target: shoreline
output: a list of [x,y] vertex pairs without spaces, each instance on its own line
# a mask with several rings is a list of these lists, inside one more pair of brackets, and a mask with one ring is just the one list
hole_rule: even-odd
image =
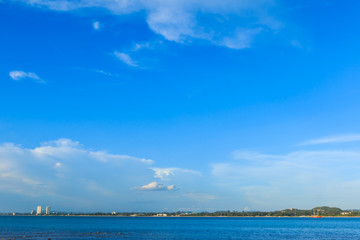
[[5,215],[0,215],[0,217],[106,217],[135,218],[311,218],[315,219],[328,218],[360,218],[360,216],[323,216],[319,217],[305,216],[125,216],[117,215],[113,216],[107,215],[85,215],[87,214],[81,215],[28,215],[24,214],[24,215],[20,214],[14,215],[7,215],[3,214]]

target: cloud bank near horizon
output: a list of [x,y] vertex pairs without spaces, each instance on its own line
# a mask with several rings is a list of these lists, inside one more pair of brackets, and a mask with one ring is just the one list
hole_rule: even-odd
[[[11,143],[5,143],[0,146],[0,193],[6,196],[18,196],[27,201],[39,202],[46,201],[56,205],[58,209],[62,207],[66,209],[72,205],[85,209],[107,209],[110,205],[117,209],[128,210],[127,205],[134,207],[131,203],[138,199],[141,192],[147,192],[147,199],[161,203],[167,200],[167,196],[163,196],[159,199],[158,192],[176,192],[181,189],[181,193],[186,197],[187,191],[196,189],[191,189],[191,185],[181,180],[186,176],[193,185],[192,175],[198,178],[199,172],[175,167],[169,169],[175,172],[167,179],[171,184],[165,184],[155,181],[154,168],[155,160],[136,157],[124,154],[115,154],[102,150],[95,150],[87,148],[78,142],[70,139],[62,138],[54,141],[44,142],[39,146],[32,148],[27,148]],[[181,195],[171,197],[178,201]],[[155,168],[159,171],[166,168]],[[144,206],[138,206],[138,210]]]

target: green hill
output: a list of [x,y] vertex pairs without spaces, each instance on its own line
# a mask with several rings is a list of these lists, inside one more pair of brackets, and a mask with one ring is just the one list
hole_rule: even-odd
[[342,210],[339,208],[333,207],[323,206],[321,207],[316,207],[312,209],[313,213],[315,213],[317,215],[338,215],[344,210]]

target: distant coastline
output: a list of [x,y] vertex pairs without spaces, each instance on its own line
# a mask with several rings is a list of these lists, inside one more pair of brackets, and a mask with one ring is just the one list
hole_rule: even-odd
[[299,209],[292,208],[283,210],[275,211],[240,211],[227,211],[205,212],[135,212],[113,212],[109,213],[103,212],[86,213],[82,212],[77,213],[71,212],[55,212],[44,214],[16,213],[4,213],[0,214],[0,216],[36,216],[40,217],[45,216],[60,216],[67,217],[71,216],[86,217],[160,217],[158,218],[167,217],[252,217],[275,218],[279,217],[286,218],[290,217],[299,218],[305,217],[310,218],[319,218],[326,217],[330,218],[337,217],[360,217],[360,210],[343,210],[339,208],[323,206],[324,207],[316,207],[312,209],[307,210]]

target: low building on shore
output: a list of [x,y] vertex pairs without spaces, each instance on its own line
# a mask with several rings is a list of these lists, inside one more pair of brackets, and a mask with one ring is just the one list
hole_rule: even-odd
[[165,217],[168,215],[165,213],[159,213],[154,216],[161,217]]
[[345,212],[341,212],[341,215],[347,215],[351,214],[351,212],[343,211]]

